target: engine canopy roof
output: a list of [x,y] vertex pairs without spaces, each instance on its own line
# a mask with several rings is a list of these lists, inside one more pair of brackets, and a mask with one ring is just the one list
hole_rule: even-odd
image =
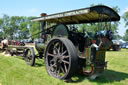
[[48,15],[41,17],[39,17],[35,19],[31,20],[32,21],[41,21],[39,22],[44,21],[51,23],[55,23],[70,24],[76,24],[87,23],[102,22],[114,21],[118,21],[120,20],[120,16],[111,8],[107,6],[102,5],[99,5],[91,7],[87,8],[85,8],[69,11],[63,12],[54,14]]

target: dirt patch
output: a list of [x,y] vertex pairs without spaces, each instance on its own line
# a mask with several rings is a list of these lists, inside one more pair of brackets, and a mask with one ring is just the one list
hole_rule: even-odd
[[6,56],[12,56],[10,54],[5,51],[1,53],[0,54]]

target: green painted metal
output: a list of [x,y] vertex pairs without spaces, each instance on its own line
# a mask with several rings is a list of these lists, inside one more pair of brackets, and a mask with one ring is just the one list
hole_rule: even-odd
[[69,33],[68,35],[68,29],[66,25],[62,24],[58,24],[54,29],[52,34],[50,35],[53,37],[68,37]]
[[46,49],[46,44],[42,43],[38,43],[40,44],[37,44],[37,50],[40,51],[44,51],[45,47]]

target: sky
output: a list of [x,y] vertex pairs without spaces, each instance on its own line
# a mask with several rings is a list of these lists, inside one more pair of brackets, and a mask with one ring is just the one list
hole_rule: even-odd
[[[50,14],[62,12],[76,9],[84,8],[88,7],[92,4],[98,5],[96,4],[102,4],[106,5],[110,7],[117,6],[120,8],[120,12],[119,14],[121,17],[124,13],[124,12],[128,11],[128,0],[0,0],[0,16],[1,18],[3,14],[6,14],[10,16],[35,16],[39,17],[40,15],[40,13],[45,13]],[[121,23],[118,28],[119,28],[118,33],[122,36],[123,36],[125,32],[128,27],[126,29],[123,19],[121,19],[120,22]]]

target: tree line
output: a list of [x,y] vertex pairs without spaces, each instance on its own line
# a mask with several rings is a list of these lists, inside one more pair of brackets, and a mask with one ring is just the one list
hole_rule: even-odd
[[36,17],[32,17],[18,16],[9,16],[5,14],[1,17],[3,18],[0,18],[0,37],[3,38],[7,38],[12,40],[16,39],[14,40],[19,39],[25,39],[32,38],[30,39],[39,38],[40,36],[40,34],[33,36],[31,35],[38,33],[40,30],[40,23],[38,22],[31,22],[30,20]]
[[[95,33],[100,30],[111,30],[113,34],[114,38],[113,36],[113,39],[122,39],[122,35],[121,37],[118,33],[118,29],[120,29],[118,27],[120,23],[121,22],[118,21],[114,22],[105,22],[95,23],[87,24],[83,24],[79,25],[81,33],[82,32],[84,28],[85,31],[88,31],[94,33]],[[120,8],[118,6],[114,6],[113,8],[112,6],[113,10],[115,10],[118,14],[120,12]],[[93,3],[91,6],[95,6]],[[100,5],[104,5],[102,4],[97,4]],[[100,18],[102,18],[101,16]]]
[[[113,32],[114,36],[114,39],[122,39],[126,41],[128,41],[128,29],[126,29],[124,36],[120,36],[118,33],[118,31],[119,27],[118,29],[119,24],[122,24],[119,22],[113,22],[112,24],[111,22],[111,27],[109,26],[110,27],[112,32]],[[85,28],[86,31],[96,32],[98,30],[102,30],[105,28],[99,28],[101,29],[98,28],[97,30],[98,24],[84,24],[80,25],[81,29],[80,29],[82,32],[82,28]],[[122,17],[125,23],[125,27],[128,27],[128,11],[126,11],[121,17],[121,19]],[[114,6],[113,8],[118,14],[120,12],[120,8],[118,6]],[[105,23],[103,23],[101,24],[105,26]],[[110,23],[107,24],[110,25]],[[101,3],[101,5],[102,5],[102,4]],[[92,6],[93,6],[93,5],[92,4]]]
[[[30,38],[32,39],[36,38],[40,38],[40,34],[38,34],[37,33],[41,32],[40,31],[40,23],[38,22],[31,22],[30,20],[36,17],[32,17],[18,16],[9,16],[5,14],[0,18],[0,37],[3,38],[7,38],[12,40],[15,39],[15,40],[18,39],[26,39]],[[120,36],[117,31],[118,31],[119,28],[118,27],[119,24],[122,24],[119,22],[115,22],[111,24],[111,29],[112,31],[115,35],[115,39],[122,39],[128,41],[128,28],[126,31],[124,35],[125,36]],[[91,23],[93,24],[85,24],[79,25],[81,31],[84,31],[81,29],[86,28],[83,30],[87,31],[96,32],[98,29],[97,30],[98,24],[94,23],[96,24]],[[120,17],[123,18],[125,22],[125,27],[128,27],[128,11],[124,13],[123,16]],[[116,6],[112,8],[114,9],[114,10],[119,13],[120,9],[119,10],[118,6]],[[102,25],[105,25],[105,23],[102,23]],[[100,29],[101,30],[105,28],[100,28]],[[110,23],[107,24],[110,26]],[[33,34],[37,34],[37,35],[36,35]],[[35,35],[34,36],[33,36],[31,35]]]

